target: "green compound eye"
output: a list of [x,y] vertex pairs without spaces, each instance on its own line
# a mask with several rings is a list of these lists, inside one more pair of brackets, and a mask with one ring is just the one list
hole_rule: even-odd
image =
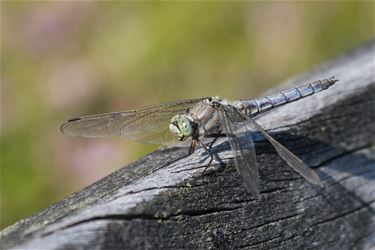
[[172,117],[171,122],[169,126],[170,131],[176,135],[176,136],[179,140],[183,140],[187,138],[188,137],[192,136],[193,132],[193,128],[191,122],[185,115],[180,115],[180,114]]

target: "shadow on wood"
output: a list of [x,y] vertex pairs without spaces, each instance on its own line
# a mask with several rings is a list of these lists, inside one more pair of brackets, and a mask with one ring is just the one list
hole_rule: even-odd
[[371,42],[311,72],[289,81],[285,85],[299,85],[319,79],[335,76],[341,81],[326,91],[276,109],[256,120],[282,143],[312,166],[326,184],[326,189],[313,186],[292,170],[279,157],[271,145],[260,136],[255,136],[257,156],[261,172],[261,199],[257,200],[245,192],[243,184],[233,165],[231,152],[224,138],[213,147],[216,157],[208,172],[202,172],[209,159],[204,151],[200,149],[189,157],[185,149],[159,150],[140,160],[121,169],[50,207],[3,230],[0,241],[2,248],[31,249],[99,248],[104,249],[162,249],[171,248],[208,249],[258,248],[299,249],[322,248],[329,249],[369,249],[375,246],[374,218],[375,210],[375,125],[375,68],[374,64],[375,42]]

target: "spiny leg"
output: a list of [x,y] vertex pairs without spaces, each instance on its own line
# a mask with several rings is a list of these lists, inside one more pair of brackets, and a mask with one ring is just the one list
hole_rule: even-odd
[[196,143],[199,143],[205,151],[209,154],[210,158],[210,160],[208,164],[206,166],[204,170],[204,172],[206,171],[211,164],[213,160],[213,155],[210,151],[211,148],[216,141],[218,137],[226,137],[226,135],[224,134],[212,134],[205,137],[210,138],[214,138],[213,141],[208,144],[208,146],[204,145],[199,139],[192,139],[192,143],[191,143],[189,151],[189,155],[193,153],[194,153],[196,147]]
[[195,150],[196,146],[197,139],[196,141],[196,139],[192,139],[192,140],[189,150],[189,155],[193,154]]
[[209,155],[210,156],[210,160],[206,167],[205,166],[204,172],[206,171],[211,164],[213,160],[213,155],[210,150],[211,149],[213,145],[219,137],[226,137],[226,135],[224,134],[219,133],[215,134],[211,134],[204,136],[207,138],[214,138],[207,146],[202,143],[201,141],[197,140],[197,141],[202,147]]
[[209,155],[210,156],[210,160],[208,164],[206,166],[203,172],[205,172],[211,164],[213,160],[213,155],[207,147],[199,140],[198,141],[198,142],[202,147]]
[[213,156],[212,154],[206,146],[198,139],[192,139],[192,140],[189,150],[189,155],[193,154],[195,150],[197,141],[202,147],[209,155],[210,156],[210,160],[206,167],[205,166],[204,173],[211,164],[213,160]]
[[216,141],[218,137],[214,137],[214,138],[211,142],[207,144],[207,148],[211,149],[213,145]]
[[224,134],[209,134],[211,135],[206,135],[206,138],[214,138],[207,146],[207,148],[211,149],[213,145],[219,137],[226,137],[226,135]]

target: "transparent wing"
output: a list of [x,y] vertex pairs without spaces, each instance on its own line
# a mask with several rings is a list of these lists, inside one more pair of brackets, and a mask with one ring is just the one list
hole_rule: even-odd
[[127,137],[131,139],[147,143],[166,144],[164,145],[174,144],[177,142],[176,137],[169,130],[169,124],[172,117],[177,114],[184,113],[203,99],[190,99],[188,100],[183,100],[171,103],[166,103],[139,110],[103,114],[87,116],[71,119],[69,120],[61,126],[61,131],[65,134],[72,136],[93,137],[118,136]]
[[297,172],[302,175],[305,179],[314,184],[324,187],[324,183],[320,179],[316,173],[305,163],[298,157],[277,141],[270,135],[258,124],[251,118],[237,110],[238,113],[246,120],[255,127],[258,131],[262,133],[275,148],[278,153],[283,160],[287,162],[287,164]]
[[253,194],[258,198],[259,196],[259,191],[258,187],[259,181],[259,173],[253,141],[246,125],[246,123],[244,127],[243,118],[238,113],[234,111],[235,107],[221,105],[218,108],[220,120],[221,125],[227,137],[233,152],[236,169],[243,178],[247,192],[251,192]]

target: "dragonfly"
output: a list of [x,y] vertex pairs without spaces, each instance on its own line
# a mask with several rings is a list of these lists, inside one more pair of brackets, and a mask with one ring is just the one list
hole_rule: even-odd
[[[311,183],[323,188],[324,184],[316,173],[303,161],[274,138],[253,119],[258,115],[279,106],[293,102],[327,89],[339,80],[334,77],[330,77],[272,95],[257,99],[230,101],[217,97],[210,97],[182,100],[157,105],[142,109],[127,111],[85,116],[71,119],[61,125],[61,132],[70,136],[94,137],[121,136],[145,143],[150,143],[171,146],[186,146],[190,145],[189,154],[193,154],[199,144],[210,155],[210,160],[206,167],[210,166],[213,159],[213,155],[210,150],[217,137],[226,137],[230,146],[237,171],[241,175],[247,192],[251,193],[256,197],[260,196],[259,186],[260,178],[253,140],[250,131],[259,131],[273,146],[280,157],[295,171]],[[205,142],[212,137],[212,141],[208,146]]]

